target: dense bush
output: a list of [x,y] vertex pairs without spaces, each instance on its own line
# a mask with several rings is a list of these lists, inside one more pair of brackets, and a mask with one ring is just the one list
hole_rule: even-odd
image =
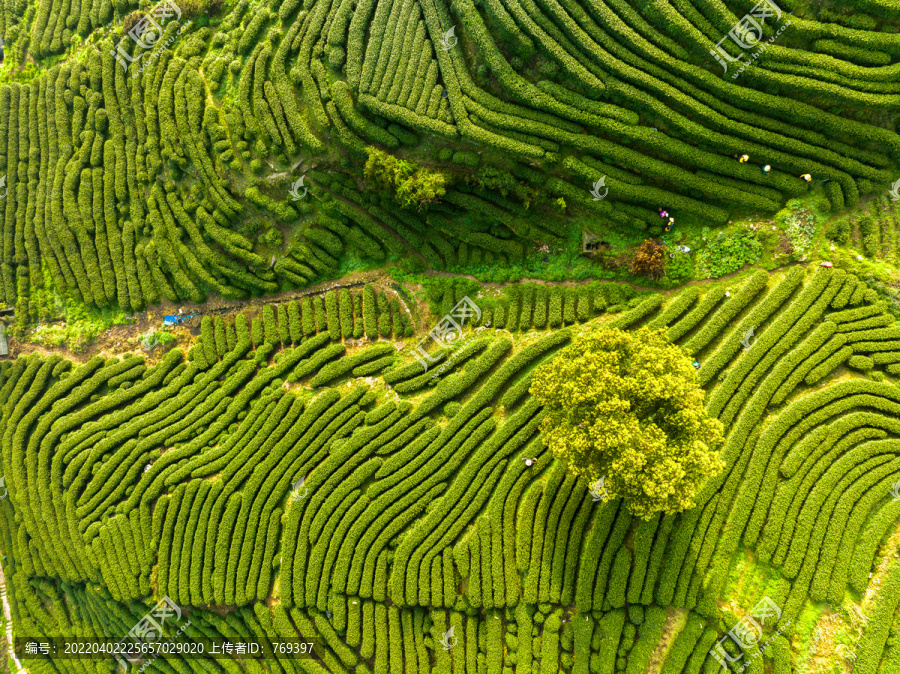
[[[178,337],[189,349],[70,363],[47,348],[0,364],[0,545],[15,633],[74,636],[124,634],[163,595],[185,607],[187,637],[305,638],[317,646],[302,668],[317,672],[638,672],[647,669],[669,608],[688,611],[661,670],[700,673],[714,640],[739,549],[781,574],[765,587],[792,618],[810,601],[842,602],[847,586],[862,594],[898,511],[892,499],[900,401],[890,380],[900,372],[900,332],[868,283],[834,269],[806,279],[804,267],[791,267],[777,285],[757,271],[738,288],[695,286],[668,299],[613,283],[487,289],[482,323],[514,333],[511,339],[486,332],[439,356],[426,373],[410,356],[420,334],[388,287],[331,288],[272,307],[259,298],[391,263],[406,271],[451,272],[492,280],[613,278],[618,272],[577,257],[574,224],[594,217],[617,248],[661,235],[660,206],[672,210],[691,244],[698,274],[717,278],[772,259],[761,252],[779,233],[701,230],[750,212],[765,218],[808,189],[800,173],[816,177],[807,206],[818,214],[845,208],[824,234],[838,246],[855,242],[870,259],[888,264],[896,246],[896,212],[885,194],[900,148],[888,111],[896,109],[897,8],[885,0],[857,0],[845,8],[801,8],[789,47],[774,45],[735,81],[708,74],[710,45],[735,24],[723,5],[705,0],[665,3],[375,2],[182,2],[151,52],[126,35],[149,12],[124,2],[8,2],[0,16],[6,63],[0,91],[0,301],[16,310],[16,328],[114,321],[161,303],[254,300],[254,320],[213,311]],[[571,338],[564,326],[590,321],[631,330],[647,322],[696,357],[707,408],[726,422],[725,471],[709,480],[691,511],[636,523],[618,502],[600,503],[543,448],[539,427],[552,413],[529,394],[539,363]],[[856,671],[896,671],[896,573],[889,569],[856,649]],[[793,208],[780,222],[798,258],[814,240],[816,217]],[[779,637],[772,666],[758,660],[749,671],[789,671],[792,646]],[[631,271],[656,278],[659,255],[643,246]],[[156,667],[180,674],[195,671],[195,663],[169,656]],[[459,284],[437,297],[441,317],[460,299]],[[618,408],[602,416],[612,438],[628,416]],[[251,663],[220,658],[207,669],[239,671]],[[646,388],[665,388],[669,371],[648,375]],[[460,644],[445,651],[439,641],[452,625]],[[589,190],[603,176],[610,194],[595,201]],[[574,387],[590,374],[574,368],[563,383]],[[861,194],[871,196],[866,213],[851,212]],[[409,302],[419,325],[433,325]],[[566,412],[578,401],[566,390]]]
[[[543,439],[555,456],[566,462],[572,472],[590,484],[605,477],[609,496],[622,496],[633,513],[648,519],[654,511],[676,512],[690,506],[695,491],[722,466],[715,448],[722,440],[722,424],[699,413],[703,395],[696,383],[696,372],[680,350],[666,341],[661,331],[640,330],[632,336],[619,330],[602,330],[578,339],[564,355],[536,371],[529,391],[546,407],[547,415],[541,426]],[[664,455],[670,459],[663,465],[654,457]],[[612,426],[617,429],[613,436],[607,432]]]
[[439,200],[445,193],[446,178],[443,173],[425,168],[397,158],[373,147],[367,147],[366,151],[368,157],[365,168],[365,176],[378,186],[390,190],[399,204],[404,208],[416,207],[420,209]]
[[631,268],[632,273],[654,279],[658,278],[663,273],[664,267],[664,254],[665,248],[660,242],[652,240],[645,240],[638,248],[632,261]]
[[758,261],[762,251],[762,246],[756,234],[748,230],[737,230],[730,233],[720,232],[710,239],[707,248],[703,248],[698,252],[697,257],[702,270],[709,276],[716,278],[737,271],[747,264],[752,264]]

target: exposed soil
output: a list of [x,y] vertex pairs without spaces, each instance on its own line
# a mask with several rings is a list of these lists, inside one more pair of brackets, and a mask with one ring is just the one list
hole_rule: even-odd
[[794,253],[794,248],[788,236],[783,233],[779,233],[779,240],[777,246],[776,244],[775,252],[779,254],[790,255]]
[[647,674],[658,674],[677,638],[686,625],[688,617],[688,610],[680,608],[668,607],[666,620],[661,637],[654,650],[648,663]]
[[[381,269],[355,273],[302,289],[291,290],[247,300],[227,300],[214,296],[202,304],[187,302],[177,304],[166,300],[145,311],[134,314],[128,323],[113,326],[99,334],[85,347],[76,351],[66,346],[48,346],[9,338],[9,350],[12,358],[33,353],[47,355],[56,354],[78,363],[82,363],[97,355],[107,358],[124,353],[143,353],[149,365],[153,365],[173,347],[188,348],[199,334],[200,319],[186,319],[184,324],[167,329],[176,337],[176,341],[147,351],[140,345],[139,337],[148,331],[162,329],[165,315],[217,315],[225,317],[243,313],[251,319],[259,313],[265,304],[278,304],[309,296],[320,295],[331,289],[360,287],[369,283],[390,297],[397,297],[419,333],[427,328],[429,317],[427,309],[409,293],[398,292],[400,288],[385,271]],[[480,283],[485,289],[496,290],[520,283],[531,283],[549,286],[574,287],[595,282],[625,284],[638,291],[654,291],[669,296],[688,286],[712,284],[736,277],[751,269],[762,269],[758,266],[749,264],[739,270],[715,279],[692,280],[668,290],[610,279],[588,279],[560,281],[526,278],[516,282],[492,283]],[[424,276],[478,280],[474,276],[428,270]],[[420,292],[423,286],[409,283],[406,287],[414,293]],[[794,262],[778,269],[797,265],[806,266],[810,262]]]
[[57,354],[78,363],[82,363],[97,355],[107,357],[128,352],[136,353],[143,352],[149,364],[154,364],[169,350],[177,346],[187,347],[200,332],[200,319],[186,319],[184,324],[167,329],[176,337],[176,341],[150,350],[143,350],[138,338],[150,329],[162,329],[165,315],[178,315],[189,316],[193,314],[227,316],[243,313],[251,318],[259,313],[265,304],[278,304],[308,296],[319,295],[334,288],[350,288],[370,284],[390,295],[399,295],[390,285],[390,278],[382,271],[370,271],[351,274],[340,279],[321,283],[303,289],[293,290],[246,300],[225,300],[216,296],[201,304],[189,302],[177,304],[166,300],[145,311],[134,314],[128,323],[111,327],[94,338],[85,348],[75,351],[66,346],[48,346],[9,338],[9,350],[12,357],[24,354],[39,353],[44,355]]

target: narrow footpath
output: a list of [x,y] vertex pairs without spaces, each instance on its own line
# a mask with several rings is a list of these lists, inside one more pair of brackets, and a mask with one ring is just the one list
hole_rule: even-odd
[[6,638],[9,651],[8,656],[15,664],[17,673],[23,673],[27,674],[27,670],[22,665],[15,654],[14,649],[12,622],[11,611],[7,596],[5,576],[0,566],[0,601],[2,601],[3,613],[6,626]]

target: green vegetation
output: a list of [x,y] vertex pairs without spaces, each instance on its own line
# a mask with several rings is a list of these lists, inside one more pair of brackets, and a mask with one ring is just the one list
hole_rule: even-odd
[[[0,501],[0,537],[16,632],[96,636],[124,633],[163,595],[190,611],[189,637],[244,634],[263,639],[301,636],[317,641],[314,661],[327,671],[392,671],[392,666],[438,667],[466,653],[501,670],[529,657],[547,671],[620,671],[645,672],[661,638],[672,644],[661,656],[662,672],[699,671],[713,645],[739,618],[714,600],[727,596],[745,613],[767,595],[783,610],[777,626],[803,641],[824,602],[870,601],[875,619],[845,644],[872,673],[890,650],[895,596],[880,592],[865,600],[870,571],[894,551],[879,544],[892,534],[898,510],[890,488],[897,479],[898,329],[875,292],[842,270],[793,268],[780,275],[757,272],[743,277],[727,296],[719,286],[693,286],[664,299],[658,294],[631,297],[622,313],[587,318],[577,290],[571,324],[564,293],[542,286],[515,295],[517,327],[530,305],[533,329],[466,329],[467,339],[424,373],[409,343],[400,352],[377,334],[362,348],[329,314],[366,323],[356,307],[371,307],[373,330],[379,333],[382,290],[370,287],[263,309],[258,319],[204,318],[194,347],[167,351],[153,366],[133,355],[74,364],[57,356],[26,355],[0,364],[1,466],[10,497]],[[545,445],[555,417],[579,414],[578,390],[571,390],[566,413],[530,394],[546,395],[548,372],[566,389],[630,394],[636,419],[649,410],[647,390],[664,400],[653,423],[667,433],[686,424],[702,431],[711,445],[722,428],[722,453],[694,446],[707,467],[687,474],[678,493],[666,496],[678,512],[660,513],[661,502],[629,493],[628,472],[609,465],[607,498],[597,502],[587,487],[599,473],[576,474]],[[623,412],[593,419],[598,425],[630,425],[635,441],[621,445],[623,459],[660,444],[649,422],[639,426]],[[783,642],[758,662],[783,669],[805,662],[806,652]],[[590,364],[601,352],[624,376],[608,378]],[[667,445],[689,447],[689,435],[672,432]],[[448,651],[440,643],[450,626],[459,642]],[[489,291],[462,285],[479,306]],[[190,671],[191,661],[168,657],[174,671]],[[204,661],[228,672],[232,658]],[[671,610],[682,616],[665,636]],[[72,608],[50,614],[52,602]],[[682,348],[701,364],[695,372]],[[626,437],[597,433],[598,441]]]
[[[302,639],[315,642],[314,658],[257,660],[242,655],[194,660],[171,654],[146,667],[167,674],[272,671],[341,674],[705,674],[722,668],[709,654],[718,642],[751,673],[900,672],[896,559],[900,433],[900,206],[889,190],[899,177],[900,11],[893,0],[734,2],[711,0],[426,0],[176,0],[165,8],[129,0],[0,0],[0,295],[13,358],[0,361],[0,547],[15,636],[122,637],[165,595],[184,609],[185,638]],[[765,596],[780,606],[782,619],[763,627],[772,647],[742,649],[726,635]],[[554,424],[577,413],[598,428],[587,451],[548,450]],[[630,343],[620,378],[592,380],[589,354],[565,360],[594,340],[607,359]],[[572,409],[569,392],[627,400],[635,416]],[[113,659],[26,662],[30,671],[112,672]],[[204,315],[197,323],[161,331],[158,316],[181,309]],[[458,332],[446,319],[466,296],[479,307]],[[559,399],[543,399],[546,373],[558,371]],[[589,487],[605,474],[608,498],[596,500]]]
[[[811,252],[813,239],[817,233],[819,223],[819,219],[813,211],[798,200],[791,200],[783,210],[776,214],[775,221],[783,230],[790,241],[793,254],[800,259],[804,259]],[[828,211],[826,203],[825,210]]]
[[753,264],[759,261],[762,250],[762,246],[757,235],[753,231],[743,230],[737,230],[729,232],[720,232],[710,237],[707,248],[700,251],[697,256],[697,263],[703,275],[716,278],[738,271],[748,264]]
[[40,324],[25,332],[23,336],[24,341],[47,346],[65,346],[76,352],[81,351],[96,337],[111,326],[128,322],[126,312],[112,308],[98,309],[69,301],[61,308],[57,307],[59,318],[53,322]]
[[150,350],[158,346],[163,346],[175,342],[177,338],[170,332],[163,330],[158,331],[151,328],[144,333],[138,338],[143,348]]
[[[430,270],[473,274],[484,282],[537,279],[611,278],[670,287],[691,277],[718,277],[773,255],[780,242],[741,231],[701,231],[791,207],[782,224],[797,259],[811,249],[815,231],[803,209],[822,215],[854,206],[892,181],[900,137],[877,117],[895,105],[890,81],[897,16],[880,12],[881,17],[803,8],[774,47],[738,81],[714,76],[710,48],[735,22],[706,1],[644,11],[630,3],[485,6],[475,3],[395,6],[378,2],[283,4],[192,2],[162,21],[162,34],[150,49],[127,36],[146,11],[128,3],[25,2],[0,16],[5,58],[0,70],[0,168],[5,181],[0,216],[7,245],[0,250],[0,301],[16,307],[21,324],[54,318],[36,298],[46,290],[88,306],[132,312],[168,300],[241,299],[299,287],[389,262],[412,274]],[[647,273],[630,262],[643,240],[675,234],[693,251]],[[596,232],[610,247],[591,261],[581,255],[581,230]],[[886,248],[885,234],[873,228],[858,247],[873,259]],[[660,208],[675,216],[674,232],[665,232]],[[590,187],[602,179],[609,192],[598,201]],[[444,26],[454,26],[454,44],[443,47]],[[798,176],[813,175],[812,187]]]
[[654,331],[644,328],[631,333],[615,330],[599,330],[579,337],[560,357],[536,370],[530,390],[547,412],[541,426],[543,438],[553,454],[590,485],[603,477],[609,498],[621,498],[632,513],[646,520],[659,511],[670,514],[691,508],[702,485],[721,471],[723,464],[716,448],[723,441],[721,423],[707,417],[703,408],[704,393],[698,386],[696,372],[682,350],[666,341],[664,330]]
[[373,181],[374,185],[390,191],[401,206],[405,208],[415,207],[419,209],[437,201],[447,193],[444,187],[447,178],[441,173],[427,169],[397,158],[373,146],[366,148],[368,158],[365,167],[365,177]]

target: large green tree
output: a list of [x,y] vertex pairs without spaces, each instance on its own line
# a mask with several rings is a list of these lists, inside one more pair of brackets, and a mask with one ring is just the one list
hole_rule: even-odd
[[680,347],[668,341],[664,332],[642,328],[631,333],[616,329],[599,329],[578,337],[569,348],[537,369],[530,389],[547,411],[541,425],[543,438],[555,456],[565,461],[573,472],[586,480],[605,499],[621,497],[636,516],[647,519],[657,512],[673,513],[692,507],[698,490],[706,480],[720,472],[724,464],[717,448],[723,441],[723,425],[704,410],[704,396],[691,360]]

